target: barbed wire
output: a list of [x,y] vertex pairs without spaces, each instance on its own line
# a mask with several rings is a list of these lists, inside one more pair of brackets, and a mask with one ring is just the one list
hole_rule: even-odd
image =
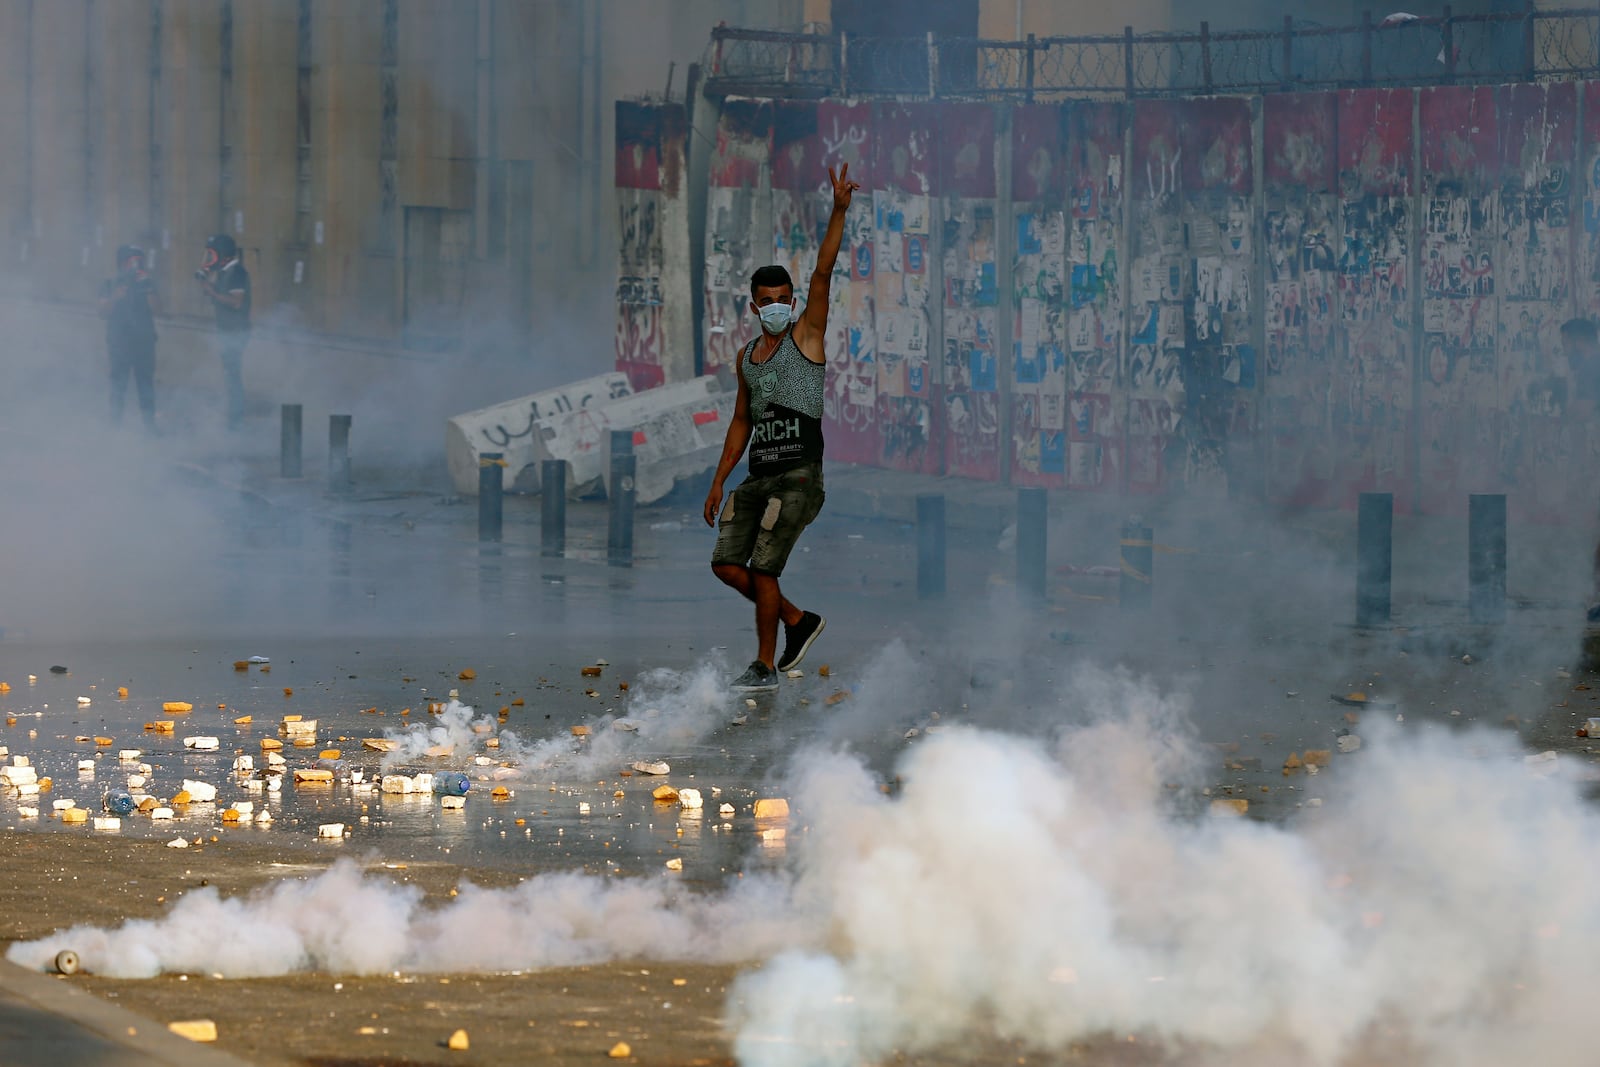
[[706,91],[714,95],[839,96],[994,99],[1048,98],[1072,95],[1165,96],[1387,85],[1439,84],[1566,77],[1595,73],[1600,63],[1600,9],[1423,18],[1399,16],[1351,27],[1324,27],[1310,22],[1286,23],[1283,29],[1211,33],[1203,23],[1198,33],[1160,33],[1034,38],[1004,42],[971,38],[892,38],[715,28],[703,59]]

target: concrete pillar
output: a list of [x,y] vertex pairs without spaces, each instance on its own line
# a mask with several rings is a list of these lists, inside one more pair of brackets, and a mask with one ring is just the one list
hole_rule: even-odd
[[29,272],[35,294],[86,301],[93,295],[95,271],[91,273],[92,224],[89,219],[87,179],[89,142],[86,64],[88,39],[86,0],[54,0],[33,5],[30,44],[33,97],[32,173],[34,240]]
[[0,0],[0,144],[15,146],[16,150],[0,154],[0,240],[0,275],[8,292],[26,279],[25,247],[31,247],[31,153],[28,146],[30,92],[29,88],[31,35],[28,31],[32,0]]
[[229,230],[247,251],[247,265],[252,272],[253,303],[258,316],[267,315],[294,287],[294,265],[304,254],[289,247],[294,237],[296,177],[296,109],[297,6],[273,0],[234,0],[233,119],[230,125],[233,154],[232,209]]
[[161,147],[161,208],[157,280],[162,287],[164,308],[168,312],[213,321],[214,309],[198,290],[191,276],[201,260],[206,238],[220,227],[220,65],[219,61],[220,11],[214,0],[163,0],[162,83],[158,109],[158,137]]

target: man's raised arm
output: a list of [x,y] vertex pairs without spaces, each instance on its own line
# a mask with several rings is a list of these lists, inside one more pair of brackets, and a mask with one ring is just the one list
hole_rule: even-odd
[[836,175],[831,166],[828,171],[833,192],[833,206],[828,225],[819,250],[818,260],[809,284],[807,300],[801,319],[806,333],[818,340],[817,359],[820,355],[820,342],[826,330],[832,273],[842,242],[845,216],[850,206],[853,192],[860,188],[859,184],[848,179],[848,163],[843,163]]

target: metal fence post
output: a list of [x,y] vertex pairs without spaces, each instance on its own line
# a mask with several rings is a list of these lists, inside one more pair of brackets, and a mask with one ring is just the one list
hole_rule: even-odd
[[1393,494],[1389,493],[1361,493],[1358,507],[1356,625],[1362,627],[1381,625],[1389,622],[1391,610]]
[[482,452],[479,456],[478,510],[480,542],[499,542],[502,538],[504,465],[503,453],[498,452]]
[[926,38],[928,73],[928,94],[930,100],[936,98],[938,94],[939,67],[938,58],[938,49],[933,31],[927,31]]
[[937,492],[917,495],[917,592],[920,599],[941,597],[945,594],[947,573],[946,550],[945,496]]
[[1036,35],[1030,32],[1027,36],[1027,48],[1025,58],[1025,101],[1031,104],[1034,99],[1035,69],[1036,63],[1035,53],[1036,45]]
[[541,462],[541,557],[564,557],[566,512],[566,485],[567,465],[565,461],[548,459]]
[[1128,99],[1132,99],[1135,93],[1134,32],[1132,25],[1127,25],[1124,30],[1124,40],[1125,94]]
[[630,428],[621,430],[612,430],[610,434],[610,461],[608,491],[608,562],[614,566],[628,566],[632,565],[636,459],[633,450],[634,430]]
[[1200,42],[1203,84],[1203,89],[1206,94],[1211,94],[1213,85],[1213,77],[1209,21],[1202,20],[1200,24]]
[[1469,616],[1472,622],[1482,624],[1504,622],[1506,610],[1506,572],[1507,528],[1506,499],[1505,494],[1472,494],[1469,498],[1468,565],[1469,593]]
[[1287,91],[1293,84],[1293,23],[1292,16],[1286,14],[1283,20],[1282,43],[1282,88]]
[[285,479],[299,479],[302,475],[302,423],[303,409],[301,404],[282,404],[281,410],[280,457],[280,476]]
[[839,90],[841,97],[849,98],[849,34],[842,31],[839,35]]

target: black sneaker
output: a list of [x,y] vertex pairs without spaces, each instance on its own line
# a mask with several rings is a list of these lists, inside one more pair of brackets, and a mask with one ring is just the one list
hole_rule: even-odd
[[776,671],[758,660],[752,662],[746,670],[732,682],[731,688],[735,691],[748,693],[776,691],[779,687],[779,677]]
[[796,668],[803,660],[810,647],[826,626],[825,618],[811,612],[803,612],[801,620],[792,627],[785,626],[786,642],[784,652],[777,662],[777,670],[786,671]]

